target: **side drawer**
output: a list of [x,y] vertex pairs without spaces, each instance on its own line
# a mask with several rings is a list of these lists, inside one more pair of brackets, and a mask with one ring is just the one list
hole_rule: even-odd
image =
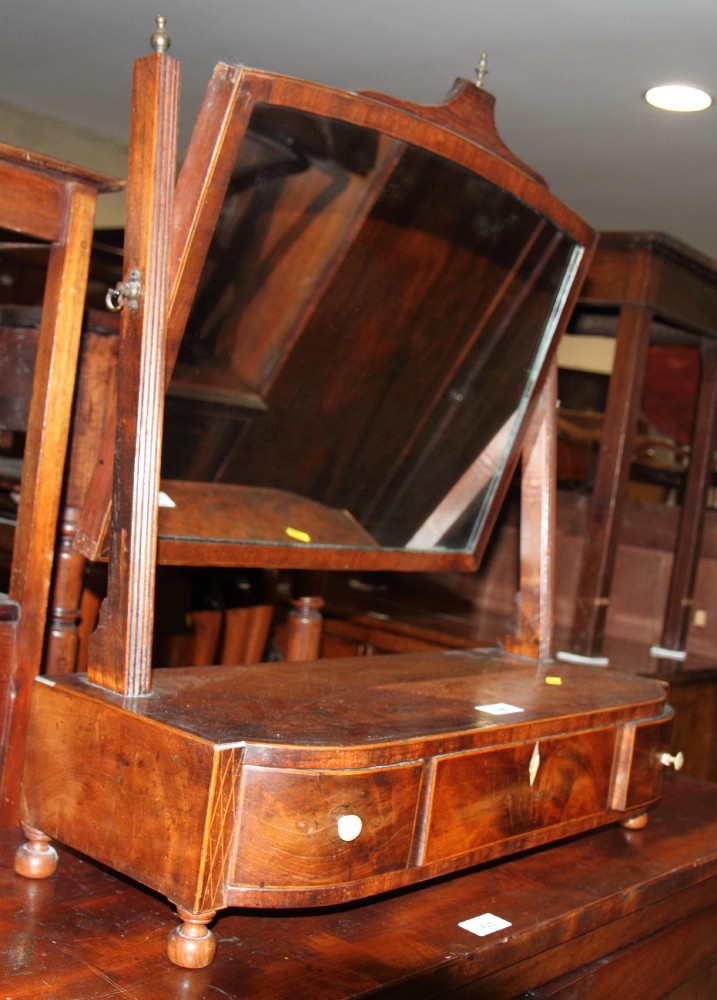
[[611,727],[444,757],[437,760],[434,786],[424,861],[431,862],[461,854],[541,828],[602,812],[608,807],[616,734]]
[[644,722],[630,723],[624,726],[620,736],[617,773],[612,799],[612,807],[621,811],[654,802],[660,795],[665,767],[661,759],[663,753],[669,752],[673,713],[668,707],[663,718]]
[[338,885],[404,868],[409,862],[423,765],[419,762],[374,769],[337,771],[276,769],[253,766],[243,767],[236,857],[232,882],[234,886],[286,887],[312,887]]

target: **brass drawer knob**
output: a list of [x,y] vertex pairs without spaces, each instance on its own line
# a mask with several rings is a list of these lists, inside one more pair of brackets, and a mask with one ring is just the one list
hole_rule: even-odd
[[362,830],[362,820],[358,815],[352,814],[346,814],[339,817],[337,823],[337,829],[339,838],[345,842],[350,842],[358,838]]
[[679,752],[674,755],[664,752],[660,758],[661,763],[666,767],[673,766],[676,771],[679,771],[682,767],[684,763],[684,756],[682,752]]

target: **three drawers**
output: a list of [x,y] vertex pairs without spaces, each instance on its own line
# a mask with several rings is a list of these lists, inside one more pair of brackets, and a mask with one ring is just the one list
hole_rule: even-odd
[[557,836],[570,834],[574,821],[582,828],[616,818],[614,813],[648,804],[658,797],[664,768],[659,759],[669,737],[669,718],[616,727],[612,726],[489,747],[383,767],[349,770],[278,768],[244,765],[241,775],[236,847],[230,885],[271,889],[327,888],[434,865],[446,871],[457,866],[450,860],[525,837],[524,846],[545,841],[539,832],[552,828]]

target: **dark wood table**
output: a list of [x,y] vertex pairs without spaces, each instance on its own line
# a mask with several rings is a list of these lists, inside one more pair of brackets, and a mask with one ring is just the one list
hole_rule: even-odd
[[[247,997],[257,1000],[340,1000],[351,997],[514,999],[527,993],[532,997],[699,1000],[717,997],[717,786],[670,775],[663,799],[642,832],[610,827],[421,886],[350,905],[301,911],[234,910],[216,920],[215,931],[222,942],[213,965],[191,972],[171,965],[165,955],[165,936],[176,922],[172,908],[161,898],[64,849],[58,874],[49,880],[33,882],[14,875],[11,857],[21,835],[11,832],[0,835],[0,997],[15,1000],[83,1000],[105,998],[206,1000]],[[459,922],[487,913],[506,919],[512,925],[482,938],[460,927]]]

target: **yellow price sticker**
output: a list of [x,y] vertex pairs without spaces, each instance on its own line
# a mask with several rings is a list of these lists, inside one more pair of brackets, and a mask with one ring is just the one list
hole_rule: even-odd
[[308,533],[292,527],[286,527],[285,532],[289,537],[300,542],[309,543],[311,542],[311,537]]
[[558,686],[562,685],[562,678],[557,676],[546,676],[545,681],[546,685]]

